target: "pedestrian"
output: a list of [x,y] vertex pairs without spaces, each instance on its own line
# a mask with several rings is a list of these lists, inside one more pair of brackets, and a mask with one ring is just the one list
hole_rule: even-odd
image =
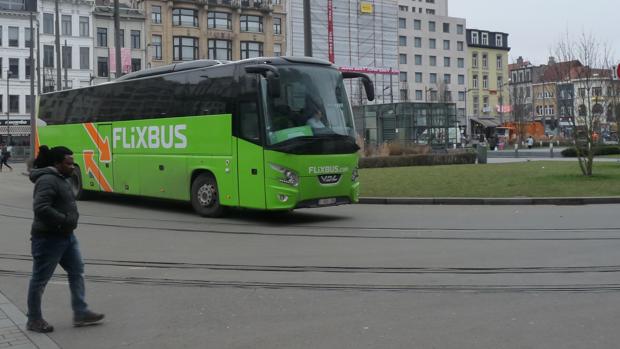
[[4,166],[6,166],[11,172],[13,169],[8,163],[9,158],[11,157],[11,153],[12,147],[2,144],[0,147],[0,172],[2,172],[3,165]]
[[534,140],[531,135],[530,135],[527,140],[528,149],[532,149],[534,142]]
[[83,263],[78,243],[74,233],[78,223],[79,216],[74,195],[68,178],[74,171],[73,151],[65,147],[60,146],[52,148],[41,147],[36,162],[36,167],[30,172],[30,180],[34,183],[33,202],[34,218],[31,230],[31,251],[33,259],[33,269],[28,291],[28,313],[27,330],[44,333],[51,332],[55,329],[42,318],[41,301],[45,286],[51,278],[58,263],[67,272],[71,294],[71,304],[73,311],[73,322],[76,327],[94,324],[102,320],[104,315],[90,311],[85,301],[84,272]]

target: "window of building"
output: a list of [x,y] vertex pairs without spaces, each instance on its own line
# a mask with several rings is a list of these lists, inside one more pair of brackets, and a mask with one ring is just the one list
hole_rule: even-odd
[[32,95],[25,95],[25,111],[28,115],[30,113],[31,109]]
[[9,78],[14,79],[18,79],[19,77],[19,59],[17,58],[9,58]]
[[464,51],[464,42],[462,41],[457,41],[457,51],[462,51],[460,52]]
[[422,46],[422,38],[420,37],[415,37],[414,40],[414,47],[417,48],[421,48]]
[[72,34],[72,24],[71,26],[72,16],[70,15],[62,15],[61,18],[61,31],[62,35],[69,36],[73,35]]
[[139,58],[132,58],[131,61],[131,71],[134,72],[139,71],[142,69],[141,66],[141,59]]
[[463,75],[458,75],[458,84],[461,85],[465,85],[465,76]]
[[503,67],[503,59],[502,55],[497,55],[496,58],[496,63],[497,69],[502,69]]
[[435,10],[433,9],[426,9],[426,14],[433,15],[435,15]]
[[451,65],[451,58],[449,57],[444,57],[444,67],[450,67]]
[[407,82],[407,72],[400,72],[399,77],[399,81],[402,82]]
[[194,60],[198,59],[198,38],[193,37],[189,37],[173,36],[173,60],[177,61],[181,61]]
[[161,60],[162,58],[162,36],[158,35],[152,35],[151,42],[151,46],[153,47],[152,52],[152,58],[156,60]]
[[415,19],[413,23],[414,23],[414,30],[421,30],[422,23],[421,20],[419,20]]
[[44,13],[43,16],[43,33],[46,34],[54,34],[54,14]]
[[437,82],[437,74],[435,73],[430,73],[429,76],[429,82],[432,84],[436,84]]
[[483,113],[488,113],[490,112],[489,103],[489,98],[488,96],[484,96],[483,99]]
[[464,26],[461,24],[457,24],[457,34],[459,35],[463,35],[464,31]]
[[465,101],[465,92],[463,91],[459,91],[458,94],[458,100],[462,102],[463,101]]
[[140,38],[141,34],[139,30],[131,30],[130,34],[131,36],[131,48],[134,49],[140,49],[141,45],[140,42]]
[[31,76],[31,66],[29,57],[24,59],[25,65],[25,75],[26,79],[29,79]]
[[97,46],[100,47],[106,47],[108,46],[107,41],[107,28],[103,28],[99,27],[97,29]]
[[465,68],[465,59],[463,58],[458,58],[457,60],[458,66],[457,64],[458,68]]
[[444,80],[443,78],[444,83],[449,84],[451,84],[451,74],[444,74]]
[[450,24],[448,23],[443,23],[443,32],[446,33],[450,33]]
[[496,34],[496,46],[499,47],[503,47],[503,36],[500,34]]
[[503,88],[503,78],[502,76],[498,76],[497,79],[497,88],[499,89]]
[[472,78],[472,88],[473,88],[477,89],[478,87],[478,75],[473,75]]
[[263,17],[259,16],[242,15],[240,18],[241,27],[241,31],[244,32],[263,32]]
[[436,39],[429,39],[429,48],[431,49],[435,49],[436,47]]
[[209,59],[224,60],[232,60],[232,41],[228,40],[221,40],[210,39],[208,42],[208,53]]
[[259,57],[263,56],[263,43],[259,42],[254,42],[242,41],[241,44],[241,59]]
[[415,82],[418,83],[422,83],[423,81],[423,74],[420,72],[416,72],[415,75]]
[[593,94],[592,92],[593,96],[599,97],[603,95],[602,91],[602,87],[594,87],[592,88]]
[[484,69],[488,69],[488,55],[486,54],[482,54],[482,68]]
[[478,55],[477,53],[473,53],[472,56],[472,67],[474,68],[478,68]]
[[[24,46],[28,48],[31,47],[32,43],[32,33],[30,29],[31,28],[24,28]],[[1,36],[1,32],[0,34]]]
[[488,37],[488,33],[482,33],[482,45],[488,46],[489,44]]
[[151,6],[151,20],[153,24],[161,24],[161,6]]
[[430,100],[433,101],[433,102],[438,100],[438,91],[436,90],[430,90]]
[[19,28],[17,27],[8,27],[8,41],[9,47],[18,47],[19,45]]
[[19,113],[19,102],[20,96],[18,95],[9,95],[9,112],[12,113]]
[[208,21],[208,27],[210,28],[221,29],[232,30],[232,19],[230,13],[222,12],[209,12],[207,17]]
[[172,12],[172,22],[173,26],[183,26],[198,27],[198,10],[187,9],[175,8]]
[[430,66],[437,66],[437,57],[435,56],[429,56],[429,62]]
[[450,41],[448,40],[443,40],[443,49],[446,50],[450,50]]
[[55,67],[54,66],[54,46],[50,45],[44,45],[44,53],[43,66],[47,68]]
[[273,52],[275,57],[278,57],[282,55],[282,51],[281,44],[274,44],[273,47]]
[[423,91],[421,90],[416,90],[415,93],[415,98],[418,102],[419,101],[423,100]]
[[62,68],[72,69],[72,47],[70,46],[63,46],[61,47],[62,57]]
[[422,55],[415,55],[415,65],[421,65],[423,64],[423,60]]
[[488,77],[487,75],[483,75],[483,89],[487,89],[489,88],[488,83]]
[[80,16],[79,19],[79,26],[80,36],[83,37],[88,37],[89,35],[89,26],[90,28],[89,21],[89,17]]
[[479,44],[479,37],[478,32],[471,31],[471,38],[472,44],[477,45]]
[[473,114],[476,115],[478,114],[480,109],[479,108],[479,96],[475,95],[477,96],[473,96],[472,101],[473,99]]
[[97,64],[98,70],[97,72],[99,77],[108,77],[109,75],[108,58],[106,57],[98,57],[97,60]]
[[405,54],[399,54],[399,64],[407,64],[407,55]]
[[273,33],[274,35],[278,35],[282,33],[281,18],[279,17],[274,17],[273,20]]
[[432,21],[429,21],[428,26],[429,24],[429,32],[435,32],[436,30],[436,22]]
[[407,37],[405,36],[399,36],[399,46],[406,46],[407,44]]
[[408,6],[399,5],[399,11],[406,12],[408,12]]
[[408,99],[408,90],[406,89],[400,89],[400,100],[403,101],[407,101]]
[[90,63],[89,65],[90,59],[90,52],[89,47],[80,47],[80,69],[90,69]]
[[405,18],[399,18],[398,20],[399,28],[402,29],[406,29],[406,22],[407,22]]

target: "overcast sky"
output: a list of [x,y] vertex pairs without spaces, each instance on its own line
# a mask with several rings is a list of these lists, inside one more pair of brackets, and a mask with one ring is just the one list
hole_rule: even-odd
[[563,0],[522,0],[518,1],[498,0],[449,0],[449,16],[465,18],[467,22],[467,28],[504,32],[509,34],[510,62],[521,56],[535,64],[541,64],[546,63],[551,49],[567,29],[573,35],[578,35],[583,31],[594,34],[599,40],[606,42],[610,45],[613,51],[613,57],[620,58],[620,24],[619,16],[620,2],[616,0],[589,0],[585,1]]

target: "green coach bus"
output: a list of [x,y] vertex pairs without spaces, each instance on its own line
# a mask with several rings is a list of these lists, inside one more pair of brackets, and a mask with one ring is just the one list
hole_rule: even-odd
[[250,59],[234,62],[203,60],[175,64],[129,74],[111,82],[95,86],[43,94],[38,101],[37,143],[50,146],[63,145],[73,149],[76,167],[72,180],[77,199],[84,199],[94,192],[104,192],[189,201],[198,214],[211,217],[221,216],[227,207],[279,210],[347,204],[358,201],[359,187],[357,169],[358,158],[353,119],[343,79],[361,78],[368,100],[374,99],[373,84],[365,74],[340,71],[329,62],[311,58],[276,57]]

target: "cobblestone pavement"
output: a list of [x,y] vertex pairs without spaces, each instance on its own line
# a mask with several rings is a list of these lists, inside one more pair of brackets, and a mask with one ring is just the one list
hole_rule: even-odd
[[10,348],[11,349],[60,349],[47,335],[30,332],[25,331],[26,316],[0,292],[0,349]]

